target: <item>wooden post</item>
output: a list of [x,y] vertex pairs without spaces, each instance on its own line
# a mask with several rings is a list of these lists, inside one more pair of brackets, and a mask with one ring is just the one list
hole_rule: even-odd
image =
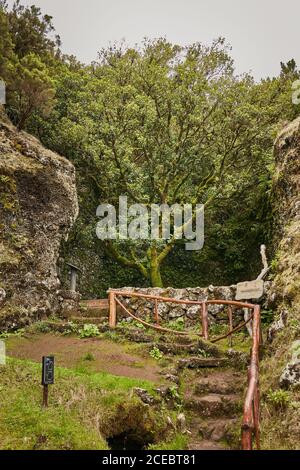
[[155,321],[157,326],[159,326],[159,321],[158,308],[158,304],[157,299],[155,299],[154,312]]
[[42,406],[46,408],[48,407],[48,384],[44,384],[43,387],[43,399]]
[[77,275],[77,271],[75,269],[71,268],[71,276],[70,285],[70,289],[72,292],[76,292]]
[[[229,331],[232,332],[233,328],[233,314],[232,307],[230,304],[228,307],[229,329]],[[229,338],[229,343],[230,349],[232,346],[232,335],[230,335]]]
[[116,326],[117,321],[116,310],[116,305],[115,296],[114,292],[110,291],[109,294],[109,327],[111,328],[115,328]]
[[202,332],[204,339],[208,340],[208,314],[207,309],[206,302],[202,302],[202,306],[201,304],[202,310]]

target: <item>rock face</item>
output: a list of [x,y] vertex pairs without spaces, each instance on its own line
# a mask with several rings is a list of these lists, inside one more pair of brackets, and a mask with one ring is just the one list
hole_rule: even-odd
[[78,214],[78,207],[75,180],[75,170],[72,164],[64,158],[44,148],[37,139],[23,132],[19,132],[3,118],[0,109],[0,291],[0,329],[15,328],[52,313],[58,312],[61,308],[59,292],[60,283],[58,278],[56,265],[62,240],[66,238],[70,229]]
[[276,274],[269,297],[270,303],[276,306],[285,305],[293,308],[300,305],[300,194],[300,117],[287,126],[283,130],[278,137],[275,143],[275,153],[276,171],[273,183],[273,210],[276,222],[275,233],[275,245],[276,249],[275,266]]
[[276,320],[269,329],[268,334],[269,341],[273,341],[272,349],[279,359],[284,358],[285,367],[278,372],[279,385],[284,389],[300,383],[300,356],[299,352],[300,318],[300,117],[284,128],[275,141],[275,158],[276,168],[272,188],[272,202],[275,225],[274,229],[275,237],[274,243],[275,255],[272,268],[275,274],[269,294],[268,304],[276,313]]

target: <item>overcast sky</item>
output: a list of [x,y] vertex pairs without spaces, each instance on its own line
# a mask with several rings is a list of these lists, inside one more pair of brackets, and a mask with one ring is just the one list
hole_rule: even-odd
[[[293,57],[300,67],[300,0],[123,0],[21,0],[21,3],[29,5],[34,4],[41,7],[42,11],[53,16],[55,26],[62,39],[64,53],[75,54],[80,61],[87,63],[96,59],[98,50],[112,42],[124,39],[131,45],[141,42],[144,37],[155,38],[163,36],[169,40],[182,45],[198,41],[206,43],[219,36],[224,36],[232,46],[232,52],[238,73],[251,71],[257,80],[262,77],[277,75],[280,69],[280,61],[286,61]],[[10,5],[14,2],[9,0]]]

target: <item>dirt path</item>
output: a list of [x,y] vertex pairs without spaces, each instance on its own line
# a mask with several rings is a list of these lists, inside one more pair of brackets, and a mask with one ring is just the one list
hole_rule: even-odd
[[71,337],[61,336],[50,334],[37,334],[24,337],[8,339],[6,344],[8,356],[40,362],[43,355],[55,355],[57,366],[67,367],[71,368],[83,366],[95,372],[99,372],[104,371],[119,376],[125,376],[139,379],[152,381],[158,383],[161,381],[160,368],[154,360],[130,352],[127,345],[123,343],[118,343],[106,339],[94,338],[82,339]]

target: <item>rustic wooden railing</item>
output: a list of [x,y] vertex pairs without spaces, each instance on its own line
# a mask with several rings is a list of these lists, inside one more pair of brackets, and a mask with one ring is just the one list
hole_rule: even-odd
[[[201,328],[198,335],[213,343],[217,342],[227,337],[230,337],[230,347],[232,344],[232,335],[243,328],[248,322],[252,321],[252,331],[253,329],[250,363],[248,370],[248,386],[244,406],[241,436],[242,450],[253,450],[253,436],[255,439],[256,449],[260,449],[259,423],[260,407],[259,376],[259,354],[262,338],[260,320],[260,306],[258,305],[230,300],[215,300],[197,301],[171,298],[140,293],[129,291],[109,290],[109,324],[110,328],[115,328],[117,324],[117,306],[121,307],[130,317],[148,327],[164,332],[170,332],[179,335],[189,335],[190,333],[183,331],[178,331],[161,326],[158,311],[158,303],[163,302],[199,306],[199,317]],[[213,304],[224,305],[228,307],[228,313],[229,329],[227,333],[216,338],[209,338],[208,306]],[[154,316],[155,324],[150,323],[134,315],[119,297],[133,298],[134,297],[146,299],[154,302]],[[234,308],[240,309],[246,308],[252,311],[247,320],[233,328],[233,312]]]

